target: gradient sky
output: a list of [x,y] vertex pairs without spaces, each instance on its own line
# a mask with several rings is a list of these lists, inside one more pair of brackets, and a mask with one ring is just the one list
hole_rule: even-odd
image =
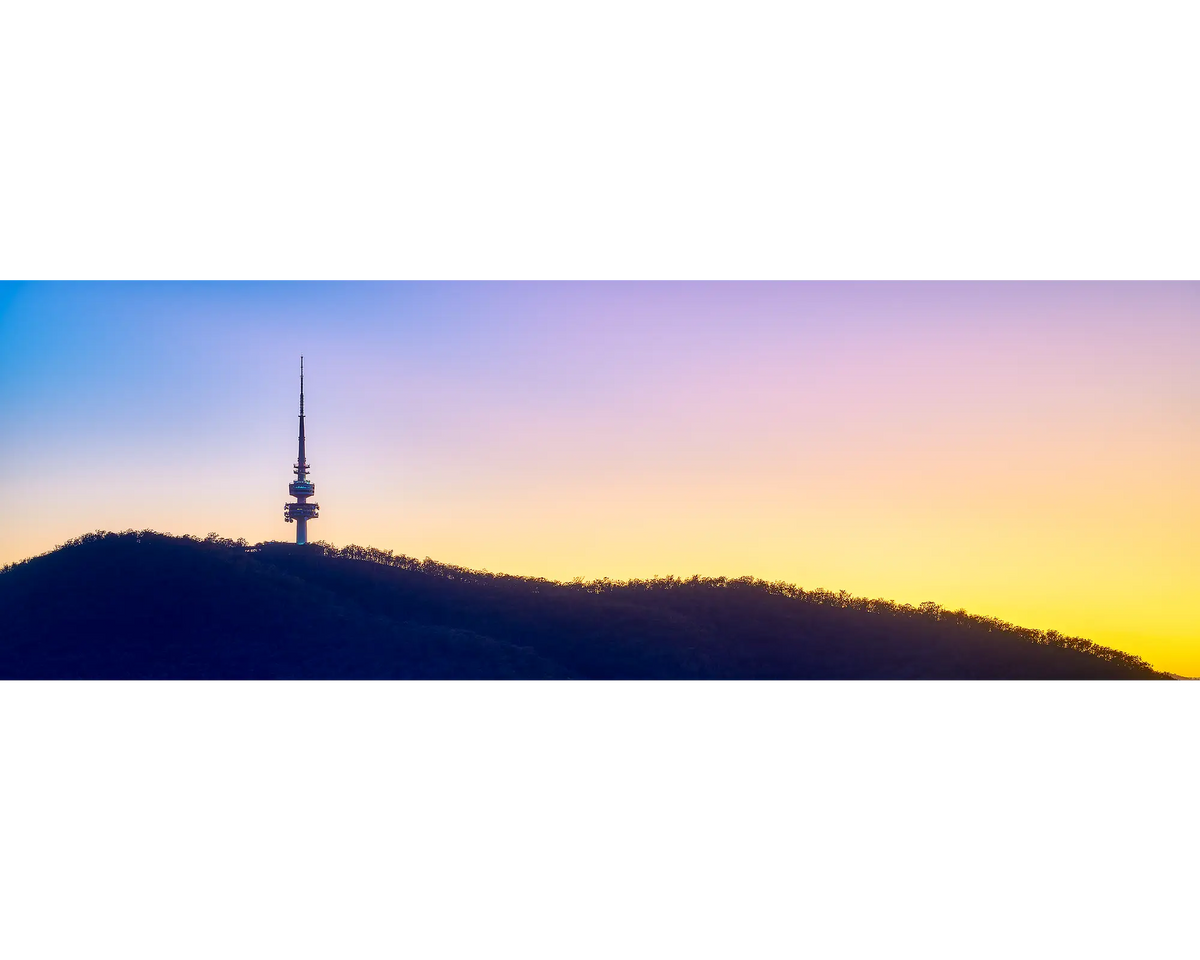
[[309,538],[370,545],[471,567],[556,578],[744,574],[913,603],[929,600],[1122,647],[1174,672],[1200,676],[1200,506],[1200,283],[436,283],[320,284],[0,284],[0,563],[30,557],[87,530],[138,528],[263,540],[295,537],[281,516],[295,455],[298,356],[305,353],[308,454],[321,511]]

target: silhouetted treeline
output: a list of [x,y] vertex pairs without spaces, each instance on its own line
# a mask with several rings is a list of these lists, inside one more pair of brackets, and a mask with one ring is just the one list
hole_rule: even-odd
[[824,589],[806,590],[784,581],[767,581],[747,576],[736,578],[695,576],[685,579],[670,576],[650,579],[575,581],[565,585],[539,578],[526,578],[469,569],[367,547],[351,545],[339,549],[321,541],[326,556],[369,561],[408,570],[415,570],[462,582],[511,581],[527,585],[536,592],[539,586],[551,585],[598,594],[635,596],[668,591],[682,591],[692,596],[706,589],[731,590],[786,597],[807,604],[895,617],[952,623],[972,631],[1001,632],[1030,642],[1083,652],[1099,658],[1125,664],[1135,669],[1152,669],[1142,658],[1082,638],[1065,636],[1054,630],[1044,631],[1016,626],[998,618],[971,614],[962,609],[950,611],[931,601],[918,605],[898,604],[882,598],[869,599]]
[[48,553],[0,571],[0,677],[453,678],[1162,678],[1141,658],[1088,641],[924,603],[916,607],[747,577],[558,582],[472,570],[361,546],[258,544],[218,537],[170,537],[147,530],[83,535]]

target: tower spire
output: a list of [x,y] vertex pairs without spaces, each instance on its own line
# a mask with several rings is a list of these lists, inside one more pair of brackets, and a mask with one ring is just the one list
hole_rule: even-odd
[[298,458],[294,470],[297,479],[289,485],[289,494],[296,498],[298,502],[285,504],[285,521],[297,523],[297,544],[307,544],[307,521],[318,517],[318,504],[307,502],[309,497],[315,494],[315,486],[308,478],[308,465],[306,461],[305,439],[304,386],[303,357],[301,355],[300,374],[300,402],[298,448]]
[[305,480],[307,475],[307,466],[305,453],[304,402],[304,387],[303,356],[301,356],[300,375],[300,400],[298,457],[296,473],[299,480]]

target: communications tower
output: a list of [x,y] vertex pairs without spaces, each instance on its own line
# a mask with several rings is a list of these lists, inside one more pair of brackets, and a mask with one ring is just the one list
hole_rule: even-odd
[[307,521],[318,517],[318,504],[306,502],[315,492],[315,485],[308,478],[308,465],[306,461],[305,450],[303,372],[303,357],[301,357],[300,376],[300,398],[298,459],[294,471],[297,480],[289,484],[289,494],[297,499],[297,503],[285,503],[285,518],[288,523],[297,522],[296,543],[302,545],[307,543]]

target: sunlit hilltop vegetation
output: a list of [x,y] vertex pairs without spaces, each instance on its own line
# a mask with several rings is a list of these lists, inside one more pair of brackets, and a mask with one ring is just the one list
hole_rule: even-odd
[[211,535],[204,539],[129,531],[85,534],[46,554],[0,570],[0,678],[273,678],[910,679],[1144,679],[1164,677],[1139,657],[1051,631],[1034,630],[928,603],[916,607],[747,577],[558,582],[476,571],[359,546],[248,544]]

